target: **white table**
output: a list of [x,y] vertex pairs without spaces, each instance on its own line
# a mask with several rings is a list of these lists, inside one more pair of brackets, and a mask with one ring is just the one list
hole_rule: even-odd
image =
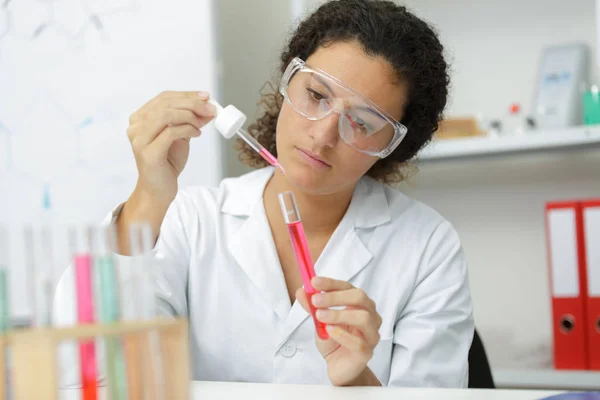
[[441,399],[448,400],[479,400],[483,399],[490,400],[529,400],[538,399],[560,393],[555,391],[488,390],[430,389],[402,388],[386,388],[364,387],[343,388],[324,386],[236,383],[193,382],[193,389],[194,398],[203,399],[233,399],[238,398],[246,400],[314,400],[387,400],[410,399],[437,400]]
[[[344,388],[324,386],[268,384],[214,382],[191,382],[192,399],[210,400],[227,399],[260,400],[350,400],[396,400],[400,399],[421,400],[482,400],[535,400],[561,393],[556,391],[499,390],[481,390],[397,388],[384,388],[362,387]],[[61,391],[61,400],[79,400],[80,391],[76,389],[66,390]],[[104,397],[101,388],[100,399]]]
[[504,388],[531,389],[540,388],[559,390],[591,390],[600,391],[600,371],[578,371],[545,369],[495,369],[492,371],[495,384],[498,388]]

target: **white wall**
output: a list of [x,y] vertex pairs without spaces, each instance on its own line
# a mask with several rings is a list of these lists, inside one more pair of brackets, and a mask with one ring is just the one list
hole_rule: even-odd
[[[26,254],[32,253],[23,240],[23,224],[45,224],[63,226],[70,224],[99,224],[116,205],[127,199],[135,185],[137,174],[134,158],[126,133],[129,115],[163,90],[217,90],[213,0],[189,1],[97,2],[80,9],[77,1],[66,7],[49,8],[46,4],[31,0],[5,3],[0,9],[0,20],[7,17],[11,22],[0,36],[0,222],[9,229],[11,312],[13,316],[28,317],[31,312],[29,283],[34,281],[23,266]],[[191,185],[216,185],[222,178],[221,139],[210,125],[199,139],[192,142],[188,164],[180,179],[180,187]],[[45,259],[44,266],[55,264],[57,276],[68,263],[70,252],[65,231],[60,237],[56,231],[52,260]],[[44,31],[34,38],[30,30],[43,25]],[[46,193],[51,203],[50,211],[42,207]],[[93,14],[102,24],[94,23]]]
[[434,207],[453,223],[460,234],[469,264],[469,273],[475,311],[476,326],[482,335],[493,366],[500,367],[551,366],[551,316],[544,234],[544,202],[566,198],[600,197],[600,154],[597,150],[581,151],[477,160],[421,164],[418,176],[401,186],[406,193]]
[[[544,202],[551,200],[600,196],[600,151],[590,150],[535,155],[436,163],[421,163],[419,175],[402,186],[403,190],[437,209],[455,224],[461,236],[468,258],[477,329],[481,332],[493,366],[500,367],[551,366],[551,315],[545,247],[543,214]],[[453,82],[452,99],[447,113],[455,115],[472,115],[479,112],[499,117],[512,101],[519,101],[527,108],[532,98],[540,51],[547,44],[583,40],[596,49],[594,0],[532,0],[525,2],[514,0],[486,0],[451,2],[436,0],[404,0],[406,4],[419,15],[435,24],[453,61]]]
[[591,46],[591,59],[595,60],[595,45],[596,41],[594,0],[532,0],[528,1],[512,0],[465,0],[449,2],[440,0],[396,0],[400,4],[404,4],[437,28],[445,45],[453,69],[452,80],[454,88],[448,110],[448,114],[469,115],[480,112],[485,116],[498,117],[508,112],[509,105],[513,102],[521,102],[525,112],[529,111],[534,92],[537,71],[542,49],[548,45],[581,41]]

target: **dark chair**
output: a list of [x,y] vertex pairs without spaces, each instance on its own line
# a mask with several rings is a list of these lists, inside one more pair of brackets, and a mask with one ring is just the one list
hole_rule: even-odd
[[469,381],[468,388],[474,388],[491,389],[495,388],[493,378],[487,356],[481,339],[476,330],[475,330],[474,335],[468,356],[469,370]]

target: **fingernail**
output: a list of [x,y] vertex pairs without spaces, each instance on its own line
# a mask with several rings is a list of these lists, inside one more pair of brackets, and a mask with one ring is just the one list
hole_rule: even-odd
[[198,93],[198,94],[201,99],[208,100],[209,96],[210,95],[206,92],[201,91],[199,92]]
[[318,309],[316,313],[317,319],[322,320],[322,321],[328,318],[330,314],[331,313],[327,310]]
[[338,327],[330,325],[326,325],[326,329],[330,336],[333,337],[339,337],[341,329]]
[[313,279],[312,277],[311,284],[314,286],[319,286],[322,281],[319,277],[314,277]]
[[324,296],[320,294],[314,294],[312,297],[312,301],[313,305],[318,307],[319,306],[323,305],[324,301]]
[[211,115],[215,115],[216,111],[216,107],[212,104],[211,103],[207,103],[205,106],[206,111]]

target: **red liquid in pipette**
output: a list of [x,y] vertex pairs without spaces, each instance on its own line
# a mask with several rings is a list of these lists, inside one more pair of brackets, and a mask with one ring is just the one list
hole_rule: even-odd
[[279,168],[285,175],[285,171],[275,156],[272,155],[269,151],[264,148],[261,148],[259,152],[259,156],[260,155],[271,165],[277,168]]
[[319,338],[325,340],[329,338],[329,336],[325,324],[317,320],[316,314],[316,310],[312,303],[312,296],[319,292],[313,288],[311,282],[312,278],[316,275],[314,269],[313,263],[309,252],[303,227],[301,220],[287,224],[292,243],[297,260],[306,293],[308,298],[310,310]]

